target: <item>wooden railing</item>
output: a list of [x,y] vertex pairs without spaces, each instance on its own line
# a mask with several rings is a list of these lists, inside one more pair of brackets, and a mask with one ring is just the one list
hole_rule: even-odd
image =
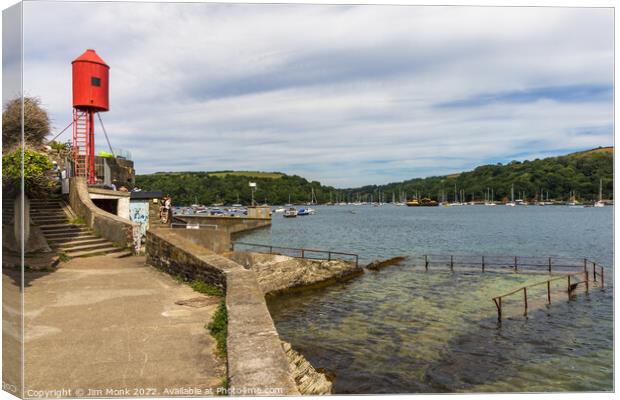
[[[308,259],[325,260],[343,259],[343,255],[346,261],[350,261],[350,258],[353,258],[357,268],[359,265],[359,257],[357,254],[325,250],[286,247],[258,244],[239,242],[233,242],[232,246],[234,251],[236,246],[246,246],[246,247],[263,249],[269,251],[263,251],[269,254],[277,254],[290,256],[296,258]],[[323,255],[323,257],[315,257],[319,254]]]

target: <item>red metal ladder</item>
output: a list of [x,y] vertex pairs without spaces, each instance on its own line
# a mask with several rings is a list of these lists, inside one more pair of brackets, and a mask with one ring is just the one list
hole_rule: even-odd
[[94,147],[93,128],[93,116],[92,112],[75,109],[73,111],[73,129],[72,152],[72,156],[74,168],[74,176],[86,177],[90,184],[95,183]]

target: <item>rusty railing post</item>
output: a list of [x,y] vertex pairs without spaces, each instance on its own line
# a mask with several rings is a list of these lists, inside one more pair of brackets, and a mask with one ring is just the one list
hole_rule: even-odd
[[589,273],[586,269],[585,274],[585,280],[586,294],[590,293],[589,292]]
[[355,258],[356,268],[359,266],[358,262],[359,256],[357,255],[355,255]]
[[428,270],[429,263],[428,260],[428,256],[426,255],[424,255],[425,263],[425,270]]
[[597,282],[596,264],[595,262],[591,263],[593,264],[593,276],[594,282]]
[[498,317],[498,321],[501,322],[502,318],[502,310],[501,297],[497,297],[499,298],[493,298],[493,300],[496,306],[497,310]]
[[453,255],[450,255],[450,268],[452,272],[454,267]]
[[486,257],[482,256],[482,272],[486,271],[485,270],[485,258]]
[[584,266],[584,272],[588,271],[587,270],[587,258],[584,258],[584,263],[583,268]]
[[552,260],[550,256],[548,259],[548,271],[551,275],[552,269]]
[[331,261],[331,255],[332,255],[330,250],[328,253],[328,261]]
[[604,268],[602,267],[600,268],[601,280],[601,288],[604,289]]
[[571,276],[569,275],[567,275],[568,286],[567,287],[568,298],[570,301],[571,293]]
[[551,300],[550,285],[550,281],[547,281],[547,296],[548,304],[551,304]]
[[273,246],[269,246],[269,254],[272,254],[273,252]]
[[304,259],[305,257],[305,253],[304,249],[301,249],[301,258]]
[[527,316],[528,305],[527,298],[527,288],[525,287],[523,288],[524,298],[524,316]]
[[517,256],[515,256],[514,259],[514,268],[515,272],[516,272],[518,268],[517,265]]

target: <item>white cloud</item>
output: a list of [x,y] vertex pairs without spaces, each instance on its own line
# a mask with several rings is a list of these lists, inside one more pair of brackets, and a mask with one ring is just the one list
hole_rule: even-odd
[[613,116],[611,100],[594,96],[576,99],[546,98],[493,102],[467,107],[437,107],[441,104],[500,93],[526,92],[553,87],[611,87],[613,76],[613,9],[259,5],[112,3],[26,3],[24,7],[25,53],[24,81],[26,93],[42,97],[58,129],[70,120],[70,62],[87,48],[94,48],[111,66],[111,111],[103,116],[114,145],[132,150],[139,174],[165,170],[255,169],[278,170],[342,187],[391,181],[470,168],[481,162],[547,154],[611,144]]

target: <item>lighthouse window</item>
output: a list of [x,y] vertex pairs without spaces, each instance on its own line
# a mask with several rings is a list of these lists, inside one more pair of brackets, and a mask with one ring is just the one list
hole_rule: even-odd
[[101,82],[100,78],[96,77],[91,77],[91,85],[99,87],[101,83]]

